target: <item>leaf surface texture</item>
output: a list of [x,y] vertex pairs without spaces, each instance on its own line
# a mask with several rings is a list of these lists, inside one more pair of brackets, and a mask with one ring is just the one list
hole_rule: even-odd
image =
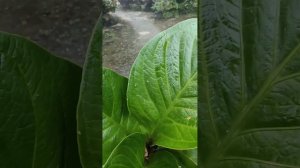
[[199,119],[199,145],[200,151],[199,158],[202,168],[238,168],[242,167],[253,168],[296,168],[300,167],[300,90],[300,10],[300,1],[294,0],[272,0],[217,0],[213,1],[203,0],[201,2],[199,37],[200,35],[199,74]]
[[32,42],[16,35],[0,32],[0,131],[0,167],[29,168],[54,167],[68,167],[73,168],[80,167],[76,136],[76,108],[81,77],[81,68],[65,60],[58,58]]
[[136,117],[138,122],[146,128],[148,134],[152,139],[154,144],[164,147],[175,149],[191,149],[197,147],[197,19],[189,19],[178,24],[162,32],[153,38],[141,51],[134,64],[130,73],[127,96],[128,98],[128,107],[131,114]]

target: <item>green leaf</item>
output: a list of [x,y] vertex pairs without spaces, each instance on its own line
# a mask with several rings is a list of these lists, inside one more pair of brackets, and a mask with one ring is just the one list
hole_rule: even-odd
[[188,158],[193,162],[196,164],[197,164],[198,156],[198,150],[196,149],[191,149],[193,150],[178,151],[180,152]]
[[107,69],[103,69],[103,80],[102,84],[103,100],[103,137],[102,142],[103,146],[102,155],[103,153],[102,160],[104,164],[107,160],[107,159],[115,147],[127,136],[132,133],[141,131],[138,124],[129,114],[127,106],[126,95],[128,79],[124,77],[119,75],[111,70]]
[[101,123],[101,99],[102,95],[101,84],[102,69],[101,67],[102,33],[102,26],[101,15],[94,29],[90,42],[86,56],[85,65],[84,63],[82,80],[80,90],[80,95],[78,104],[77,109],[77,134],[80,157],[81,163],[84,168],[92,168],[101,167],[101,132],[102,128]]
[[0,131],[0,167],[6,168],[17,168],[68,167],[73,168],[80,167],[76,137],[76,108],[78,97],[79,86],[81,78],[81,68],[69,62],[56,57],[51,54],[39,46],[23,38],[18,36],[0,32]]
[[187,150],[183,151],[173,150],[169,151],[175,156],[176,156],[177,160],[178,160],[179,164],[182,168],[196,168],[197,166],[197,149],[193,149],[191,150]]
[[178,164],[176,158],[170,153],[166,151],[158,151],[160,152],[153,153],[150,159],[148,164],[146,164],[145,168],[178,168]]
[[131,114],[137,118],[138,122],[146,128],[150,137],[152,138],[154,144],[164,147],[176,149],[187,149],[196,148],[197,144],[197,64],[197,19],[189,19],[178,24],[154,37],[141,51],[134,64],[130,73],[128,89],[128,107]]
[[139,133],[135,133],[128,136],[118,144],[109,157],[107,161],[104,165],[103,167],[106,168],[143,168],[144,156],[146,139],[144,135]]
[[237,1],[227,0],[217,0],[213,2],[209,0],[203,0],[201,6],[201,25],[199,33],[200,38],[199,73],[199,114],[200,118],[199,125],[199,146],[200,150],[199,157],[201,163],[200,167],[209,168],[239,168],[243,167],[252,168],[300,168],[300,162],[300,44],[300,0],[241,0]]

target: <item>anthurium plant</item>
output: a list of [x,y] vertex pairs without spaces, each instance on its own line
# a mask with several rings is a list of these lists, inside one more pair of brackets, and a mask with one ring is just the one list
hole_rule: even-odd
[[68,61],[55,56],[36,44],[22,37],[0,31],[0,116],[0,167],[11,168],[22,168],[67,167],[71,168],[82,167],[86,168],[105,167],[126,167],[130,168],[147,167],[196,167],[197,127],[197,87],[196,83],[197,79],[197,19],[189,19],[159,34],[143,48],[133,66],[129,80],[108,69],[102,69],[101,62],[101,52],[102,28],[100,19],[96,26],[90,42],[83,68]]
[[159,34],[146,44],[139,54],[132,68],[128,79],[108,69],[101,66],[101,22],[98,23],[92,37],[83,68],[56,57],[41,47],[21,37],[2,32],[0,36],[0,168],[55,168],[59,167],[70,168],[82,167],[87,168],[103,167],[128,168],[175,168],[180,167],[191,168],[195,167],[208,168],[300,168],[300,162],[300,0],[293,0],[199,0],[198,32],[195,19],[186,20]]
[[[156,168],[197,167],[195,157],[196,159],[197,137],[197,19],[189,19],[178,24],[160,33],[147,43],[140,52],[133,65],[128,79],[108,69],[103,69],[103,144],[102,157],[105,168],[114,167],[129,167],[140,168],[147,167]],[[194,151],[187,151],[194,149]]]

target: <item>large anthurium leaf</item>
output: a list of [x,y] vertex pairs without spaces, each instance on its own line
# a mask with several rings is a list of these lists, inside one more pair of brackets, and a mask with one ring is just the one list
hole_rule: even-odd
[[149,163],[146,163],[146,164],[145,168],[178,168],[178,164],[176,158],[170,153],[166,151],[161,151],[154,153],[149,160]]
[[103,168],[143,168],[144,162],[144,156],[146,139],[145,135],[144,135],[140,133],[133,133],[123,139],[116,147],[113,151],[104,165]]
[[77,134],[80,157],[81,163],[84,168],[92,168],[101,167],[101,140],[102,136],[101,132],[102,128],[101,119],[101,101],[102,95],[101,84],[102,70],[101,65],[102,35],[102,21],[100,15],[98,22],[95,27],[92,35],[86,56],[84,65],[83,70],[82,83],[81,81],[80,94],[77,109]]
[[126,95],[127,87],[128,83],[128,79],[108,69],[103,69],[102,85],[103,101],[103,118],[102,122],[103,124],[102,155],[102,163],[105,163],[113,150],[125,137],[132,133],[136,132],[140,132],[139,126],[135,120],[129,114],[127,106]]
[[56,57],[35,44],[21,37],[1,32],[0,35],[0,167],[7,168],[36,168],[47,167],[51,168],[62,167],[81,167],[78,154],[76,136],[76,108],[81,77],[81,68],[69,62]]
[[200,17],[201,19],[199,35],[201,39],[200,43],[199,68],[199,105],[200,125],[199,129],[200,167],[209,168],[239,168],[243,167],[252,168],[300,168],[300,162],[300,41],[300,0],[221,0],[202,0]]
[[178,24],[162,32],[155,37],[142,49],[133,66],[130,74],[127,97],[128,97],[128,107],[130,112],[147,130],[154,143],[160,146],[176,149],[185,149],[196,148],[197,144],[197,54],[197,19],[189,19]]

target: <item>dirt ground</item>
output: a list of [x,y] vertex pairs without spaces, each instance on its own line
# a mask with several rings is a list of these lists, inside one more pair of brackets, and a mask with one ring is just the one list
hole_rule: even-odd
[[158,20],[154,18],[154,14],[150,12],[132,11],[117,10],[116,12],[111,14],[115,17],[119,18],[119,23],[113,26],[104,28],[103,51],[103,66],[111,69],[115,71],[124,76],[129,76],[130,69],[134,61],[142,47],[154,36],[160,32],[174,25],[179,22],[189,18],[195,17],[195,14],[183,15],[179,17],[175,18]]
[[36,42],[46,48],[53,53],[71,60],[76,63],[82,65],[84,61],[84,57],[92,30],[100,14],[100,0],[0,0],[0,31],[3,31],[12,33],[22,35]]

